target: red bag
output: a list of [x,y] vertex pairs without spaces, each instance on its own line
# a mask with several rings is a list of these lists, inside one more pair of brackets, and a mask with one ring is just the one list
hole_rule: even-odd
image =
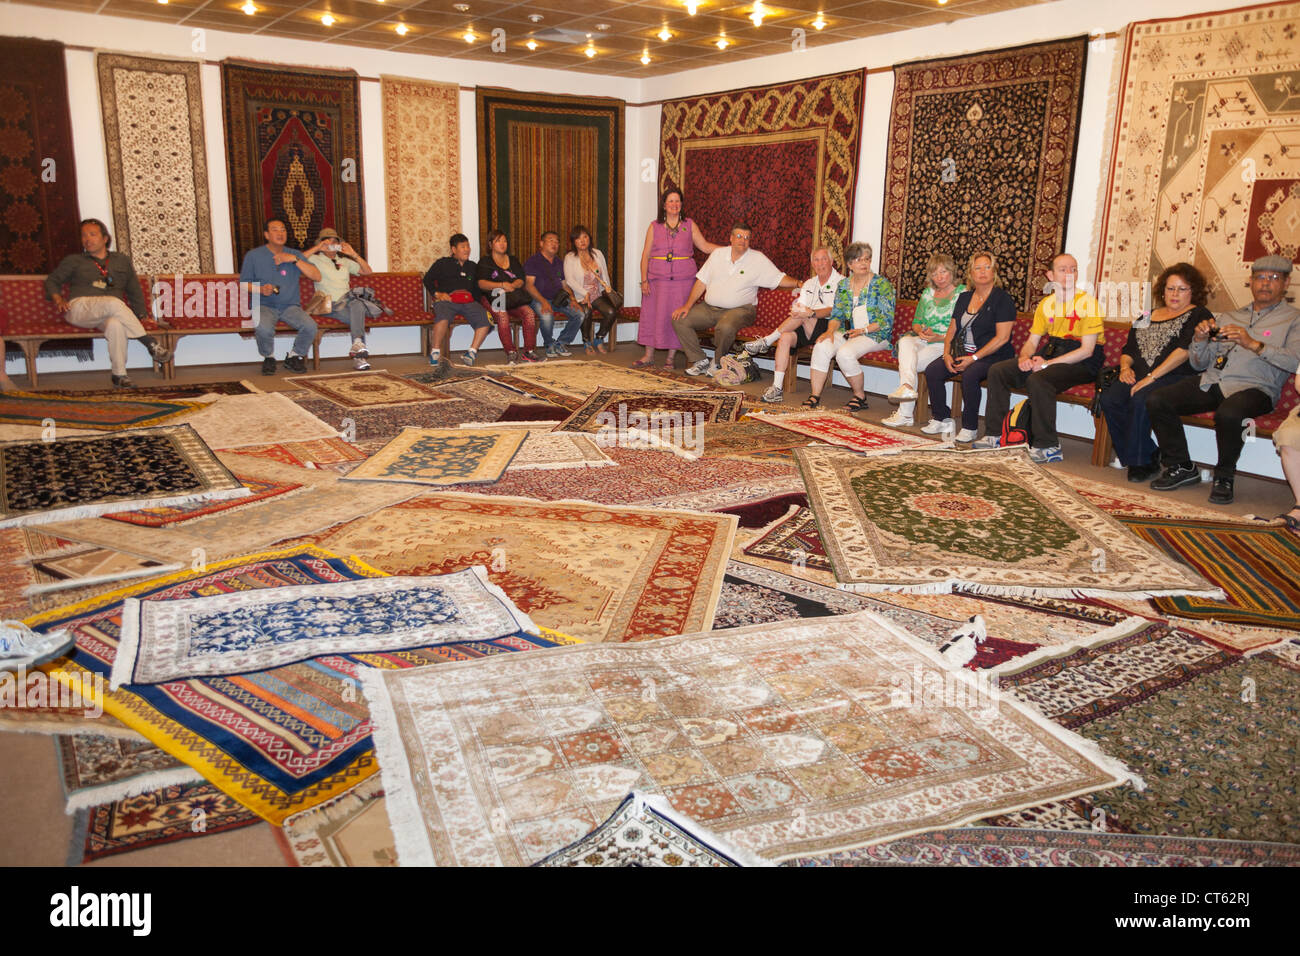
[[450,293],[450,300],[456,304],[467,304],[475,301],[473,296],[468,290],[457,290]]
[[1025,399],[1012,408],[1003,421],[1001,436],[1001,448],[1020,444],[1027,444],[1031,441],[1032,435],[1030,424],[1030,409],[1029,400]]

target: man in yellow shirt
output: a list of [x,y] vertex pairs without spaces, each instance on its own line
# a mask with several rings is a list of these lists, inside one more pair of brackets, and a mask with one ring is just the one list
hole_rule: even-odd
[[[998,447],[1013,388],[1026,390],[1030,400],[1031,459],[1042,464],[1064,459],[1056,429],[1056,396],[1072,387],[1095,381],[1104,361],[1104,313],[1093,295],[1076,289],[1078,266],[1074,257],[1064,253],[1056,256],[1046,275],[1053,291],[1037,305],[1030,334],[1016,358],[997,363],[989,370],[985,425],[986,437],[975,443],[976,448]],[[1046,337],[1047,343],[1040,354],[1039,347]]]

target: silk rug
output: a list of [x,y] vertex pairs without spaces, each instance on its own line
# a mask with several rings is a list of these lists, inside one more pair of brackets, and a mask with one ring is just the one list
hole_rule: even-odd
[[490,484],[501,477],[527,437],[527,433],[511,429],[496,429],[476,431],[472,429],[430,429],[407,428],[342,480],[399,482],[439,486],[458,484]]
[[1081,112],[1088,36],[896,65],[886,170],[884,225],[879,271],[893,280],[899,299],[917,299],[926,285],[926,260],[938,248],[964,263],[976,250],[990,248],[997,252],[1000,281],[1022,310],[1031,310],[1042,295],[1043,274],[1064,245]]
[[104,518],[136,525],[159,528],[201,520],[234,508],[258,503],[272,497],[297,491],[304,486],[299,483],[261,481],[236,474],[236,478],[249,489],[249,495],[239,498],[213,502],[204,501],[181,505],[110,513],[103,515]]
[[1099,198],[1100,248],[1093,251],[1098,283],[1110,283],[1136,317],[1144,283],[1154,281],[1164,268],[1179,261],[1194,262],[1209,277],[1209,308],[1218,313],[1250,304],[1250,262],[1269,253],[1296,257],[1296,218],[1300,203],[1300,155],[1293,146],[1300,131],[1300,115],[1293,106],[1300,60],[1293,38],[1300,27],[1300,5],[1291,1],[1173,19],[1130,23],[1124,31],[1118,87],[1120,100],[1107,153],[1108,177]]
[[629,432],[648,432],[652,437],[665,433],[664,444],[676,443],[683,432],[695,434],[705,422],[734,421],[739,417],[744,394],[737,391],[650,391],[602,388],[594,391],[561,425],[561,430],[595,432],[603,432],[630,437]]
[[858,451],[874,451],[933,445],[933,441],[928,438],[870,424],[847,414],[828,411],[802,411],[787,414],[753,413],[747,416],[748,420],[809,437],[819,442],[840,446]]
[[[966,708],[966,695],[978,692],[976,677],[949,669],[885,620],[864,613],[806,623],[794,621],[705,635],[685,635],[641,645],[582,645],[531,657],[521,669],[504,657],[480,664],[364,675],[399,859],[403,865],[533,863],[589,832],[613,812],[631,788],[664,795],[675,810],[741,848],[771,861],[875,843],[1025,805],[1043,793],[1062,798],[1113,786],[1129,774],[1096,748],[1005,697]],[[963,706],[945,706],[942,692],[923,702],[920,685],[928,680],[962,695]]]
[[201,782],[189,785],[161,787],[152,791],[95,806],[78,812],[74,825],[72,846],[68,864],[74,866],[111,856],[250,826],[262,822],[260,818],[209,783]]
[[451,400],[449,396],[429,387],[386,371],[368,371],[289,378],[285,380],[307,389],[345,408],[410,404],[408,403]]
[[166,786],[185,785],[201,782],[203,778],[195,771],[145,739],[76,734],[57,737],[67,813],[122,799]]
[[112,431],[156,425],[173,418],[206,408],[205,402],[126,399],[108,401],[42,393],[8,391],[0,393],[0,423],[42,428],[67,428]]
[[384,172],[388,234],[388,266],[391,271],[423,271],[436,259],[446,254],[448,237],[462,229],[459,98],[459,89],[456,83],[436,83],[410,78],[380,75],[383,126]]
[[903,866],[1128,868],[1139,867],[1219,867],[1300,866],[1300,847],[1273,843],[1143,836],[1097,831],[1086,832],[983,826],[940,830],[875,846],[789,861],[790,866]]
[[161,601],[144,601],[130,597],[124,598],[119,643],[110,677],[111,690],[127,684],[156,684],[179,678],[209,677],[266,670],[317,657],[343,653],[379,653],[435,644],[489,641],[536,629],[501,590],[489,582],[484,567],[477,566],[436,577],[388,577]]
[[955,589],[978,593],[1059,597],[1132,597],[1195,594],[1221,596],[1217,588],[1130,533],[1117,521],[1089,504],[1050,471],[1032,464],[1023,448],[984,453],[911,450],[872,456],[812,445],[795,451],[825,548],[840,586],[852,590],[945,593]]
[[250,250],[264,243],[263,228],[265,220],[279,217],[287,223],[289,247],[310,248],[322,226],[334,227],[364,257],[366,248],[361,161],[358,76],[352,71],[293,69],[229,59],[221,63],[222,94],[233,228],[234,259],[237,263]]
[[211,448],[223,449],[270,444],[285,441],[300,441],[338,437],[338,430],[297,405],[279,392],[222,396],[205,409],[190,416],[187,421]]
[[216,271],[214,264],[199,61],[161,59],[100,52],[96,58],[114,228],[115,249],[129,255],[141,275],[210,274]]
[[690,214],[707,237],[721,242],[738,220],[754,227],[755,243],[780,269],[801,277],[807,270],[808,249],[825,244],[837,263],[850,242],[865,90],[865,69],[778,85],[757,87],[666,101],[661,108],[659,192],[678,187],[690,198]]
[[1300,541],[1283,528],[1208,521],[1194,521],[1170,519],[1126,518],[1123,523],[1138,537],[1191,568],[1227,594],[1226,601],[1187,596],[1155,597],[1154,604],[1163,613],[1194,620],[1219,621],[1279,629],[1300,630]]
[[[376,772],[370,737],[370,717],[359,690],[358,673],[367,667],[397,668],[554,646],[556,641],[518,635],[503,640],[373,654],[333,655],[253,674],[135,686],[104,692],[99,700],[104,710],[190,766],[249,809],[273,823],[329,800]],[[53,674],[62,682],[94,686],[94,674],[106,682],[116,654],[123,599],[170,600],[267,588],[339,582],[383,575],[353,560],[337,558],[317,548],[303,547],[208,564],[205,570],[178,573],[35,616],[27,622],[38,630],[70,628],[79,642],[70,663]]]
[[1106,828],[1146,835],[1300,843],[1300,820],[1297,816],[1296,766],[1297,674],[1268,651],[1246,658],[1215,648],[1180,630],[1157,624],[1129,637],[1034,664],[1001,678],[1001,689],[1086,737],[1134,768],[1148,784],[1143,792],[1126,787],[1091,797],[1089,814]]
[[53,442],[0,442],[0,527],[46,523],[101,514],[110,511],[245,496],[249,491],[226,469],[189,424],[126,430],[102,436],[62,438]]
[[0,274],[49,274],[64,256],[80,252],[78,223],[80,219],[64,47],[63,43],[8,36],[0,39],[0,61],[5,64],[6,77],[0,84],[0,102],[6,105],[0,117],[0,136],[8,162],[0,188]]
[[539,387],[574,398],[584,399],[599,389],[675,392],[687,389],[704,390],[711,387],[691,380],[668,378],[645,371],[613,365],[602,361],[551,360],[544,363],[495,367],[506,373],[505,380],[511,384],[526,390]]
[[555,502],[434,492],[311,537],[311,541],[334,552],[351,554],[392,575],[442,574],[475,565],[486,565],[491,579],[536,623],[589,643],[640,640],[710,628],[736,524],[732,516],[615,507],[572,501]]
[[624,124],[625,104],[621,99],[532,93],[479,86],[475,88],[480,236],[497,227],[508,232],[516,250],[532,250],[535,239],[546,229],[566,229],[577,223],[585,224],[609,265],[614,286],[619,289],[623,259]]

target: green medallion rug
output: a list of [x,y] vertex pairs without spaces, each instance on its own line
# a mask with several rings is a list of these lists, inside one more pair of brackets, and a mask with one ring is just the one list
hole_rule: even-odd
[[494,429],[479,431],[471,429],[424,429],[409,427],[342,479],[349,481],[388,481],[440,486],[463,484],[492,483],[499,480],[521,447],[528,433],[514,429]]
[[1189,570],[1128,532],[1123,525],[1088,503],[1052,472],[1032,463],[1022,448],[982,453],[910,450],[866,456],[835,448],[812,446],[794,450],[825,549],[841,588],[864,591],[890,590],[946,593],[954,589],[978,593],[1059,597],[1143,597],[1192,594],[1220,597],[1222,593]]

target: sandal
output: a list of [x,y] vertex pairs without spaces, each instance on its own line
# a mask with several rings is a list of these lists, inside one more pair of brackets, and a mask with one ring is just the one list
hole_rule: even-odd
[[845,405],[845,409],[851,412],[858,412],[868,409],[868,403],[865,397],[855,397]]
[[819,407],[821,402],[821,397],[815,395],[810,397],[802,403],[802,408],[815,409]]
[[633,362],[630,367],[633,368],[645,368],[654,364],[653,358],[647,358],[643,357],[643,358]]
[[592,344],[588,344],[584,346],[586,354],[591,355],[595,353],[595,350]]
[[674,362],[665,362],[662,367],[664,371],[672,372],[676,371]]
[[1286,529],[1293,534],[1300,535],[1300,519],[1289,512],[1281,516],[1284,520]]

